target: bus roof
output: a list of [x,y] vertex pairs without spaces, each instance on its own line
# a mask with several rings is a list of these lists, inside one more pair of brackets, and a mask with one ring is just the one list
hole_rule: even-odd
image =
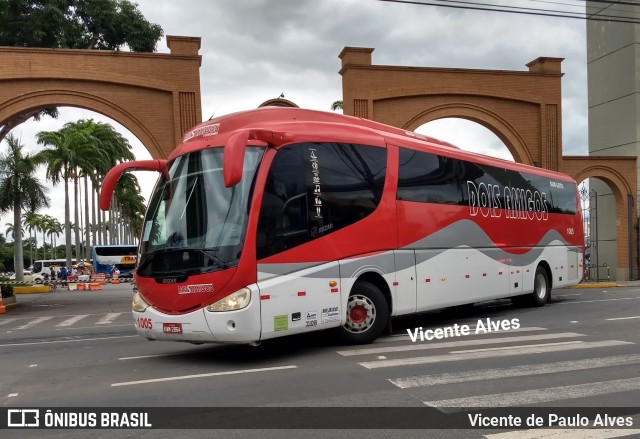
[[[350,137],[350,142],[383,146],[387,143],[445,155],[474,162],[516,170],[525,170],[530,173],[570,181],[574,181],[565,174],[472,152],[464,151],[452,144],[421,134],[369,120],[332,112],[284,107],[263,107],[256,109],[233,113],[208,120],[194,127],[185,133],[180,144],[167,158],[171,160],[182,154],[210,146],[223,146],[232,134],[245,130],[261,130],[276,133],[281,145],[298,142],[331,141],[332,136],[336,138]],[[265,145],[265,141],[249,140],[249,144],[258,145]]]

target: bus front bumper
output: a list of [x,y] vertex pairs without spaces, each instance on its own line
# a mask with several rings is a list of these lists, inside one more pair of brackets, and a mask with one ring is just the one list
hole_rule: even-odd
[[217,312],[210,312],[203,308],[189,313],[177,315],[167,314],[150,307],[141,312],[132,311],[135,327],[138,334],[150,340],[176,341],[196,343],[222,343],[239,344],[256,342],[260,340],[261,332],[260,307],[259,293],[256,288],[252,293],[252,300],[246,308],[237,311]]

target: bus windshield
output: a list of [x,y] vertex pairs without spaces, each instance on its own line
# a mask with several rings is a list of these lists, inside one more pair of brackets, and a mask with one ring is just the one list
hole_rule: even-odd
[[229,188],[225,187],[223,177],[223,148],[209,148],[182,155],[169,164],[168,177],[161,176],[152,196],[145,219],[140,248],[141,257],[137,271],[138,275],[146,277],[174,276],[203,273],[224,269],[237,265],[242,251],[248,213],[248,202],[255,174],[265,148],[248,147],[244,157],[243,176],[239,184]]

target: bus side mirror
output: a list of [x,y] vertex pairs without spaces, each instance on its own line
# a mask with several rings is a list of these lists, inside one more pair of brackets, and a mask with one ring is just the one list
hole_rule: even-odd
[[232,187],[239,183],[242,178],[243,171],[244,157],[249,140],[258,140],[269,144],[273,138],[273,132],[268,130],[258,129],[250,129],[238,131],[230,135],[224,147],[223,164],[223,174],[225,187]]
[[242,130],[231,135],[224,146],[223,161],[223,174],[225,187],[232,187],[239,183],[242,177],[244,157],[250,133],[248,130]]
[[99,208],[105,211],[109,209],[113,192],[116,184],[121,175],[128,170],[142,170],[160,172],[166,172],[167,160],[145,160],[141,161],[132,161],[118,164],[109,171],[105,177],[102,183],[99,200]]

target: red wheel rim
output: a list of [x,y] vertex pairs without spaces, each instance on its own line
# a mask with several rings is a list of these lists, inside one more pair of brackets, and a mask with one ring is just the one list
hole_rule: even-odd
[[350,320],[354,323],[359,324],[357,323],[362,323],[366,320],[367,316],[367,311],[365,307],[360,305],[359,305],[350,309],[349,316]]

